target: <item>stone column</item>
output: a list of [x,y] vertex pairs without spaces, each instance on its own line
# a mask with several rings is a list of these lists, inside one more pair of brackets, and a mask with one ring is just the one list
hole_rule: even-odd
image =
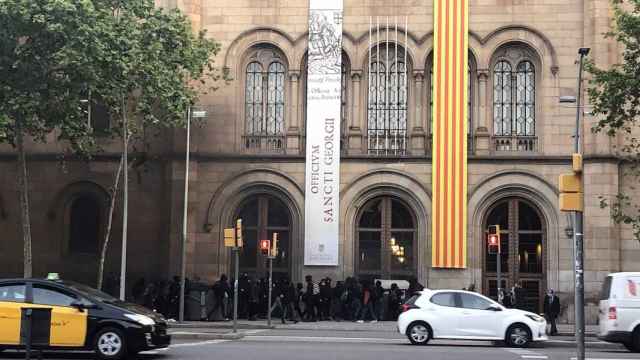
[[361,94],[361,86],[362,70],[351,70],[351,85],[349,93],[349,103],[351,111],[351,117],[348,132],[348,154],[360,154],[363,150],[363,133],[362,129],[366,127],[364,123],[365,116],[363,115],[361,103],[362,103],[360,96]]
[[489,125],[488,121],[491,108],[488,103],[489,99],[488,93],[489,87],[488,81],[489,77],[489,69],[477,69],[478,83],[478,95],[477,99],[478,103],[478,115],[476,121],[475,140],[476,144],[475,153],[478,155],[486,155],[490,153],[490,140]]
[[414,70],[413,72],[415,91],[414,101],[415,109],[414,119],[411,130],[410,141],[411,155],[426,155],[427,147],[425,141],[426,137],[424,120],[422,107],[424,100],[423,92],[424,74],[424,70]]
[[289,126],[286,133],[286,142],[287,146],[286,151],[287,154],[299,154],[301,151],[300,127],[299,122],[300,122],[299,103],[299,87],[300,71],[296,70],[291,70],[288,75],[289,75],[290,86],[291,92],[290,96],[289,117]]

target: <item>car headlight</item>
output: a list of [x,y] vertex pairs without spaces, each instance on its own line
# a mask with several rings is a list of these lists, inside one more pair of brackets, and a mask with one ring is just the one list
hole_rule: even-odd
[[155,325],[155,321],[149,317],[144,315],[138,314],[125,314],[126,317],[133,321],[145,326],[151,326]]
[[534,321],[542,323],[546,320],[542,317],[534,314],[525,314],[525,316]]

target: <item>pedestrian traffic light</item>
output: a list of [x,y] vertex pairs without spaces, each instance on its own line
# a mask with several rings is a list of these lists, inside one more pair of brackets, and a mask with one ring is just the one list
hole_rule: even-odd
[[487,245],[488,253],[493,254],[500,253],[501,249],[500,248],[500,225],[490,225],[488,228],[488,232]]
[[560,192],[559,199],[559,207],[561,211],[570,211],[583,212],[583,197],[582,172],[583,165],[582,164],[582,158],[581,154],[574,153],[572,156],[572,167],[573,173],[569,174],[561,174],[559,177],[559,188]]
[[278,233],[273,232],[273,245],[271,249],[271,257],[277,257],[278,253],[278,249],[277,245],[278,241]]
[[242,227],[242,219],[238,219],[236,223],[236,246],[239,248],[243,247]]
[[270,240],[260,240],[260,250],[263,255],[268,255],[270,250]]

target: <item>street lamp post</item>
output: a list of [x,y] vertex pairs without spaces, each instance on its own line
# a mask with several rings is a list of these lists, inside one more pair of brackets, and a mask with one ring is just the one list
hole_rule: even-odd
[[186,265],[187,226],[188,194],[190,150],[190,128],[192,118],[203,118],[207,115],[205,111],[193,111],[190,106],[187,111],[186,138],[185,165],[185,170],[183,210],[182,233],[181,256],[180,296],[179,299],[179,322],[183,322],[185,309]]
[[[573,229],[572,233],[574,253],[575,299],[574,297],[575,317],[575,332],[577,352],[576,360],[585,360],[585,322],[584,299],[584,264],[583,211],[573,211]],[[580,48],[578,52],[580,56],[577,93],[575,98],[570,96],[563,96],[559,99],[561,103],[576,103],[575,135],[574,136],[574,154],[582,154],[580,139],[580,115],[583,111],[581,103],[582,97],[582,76],[584,65],[584,59],[590,52],[590,48]],[[584,184],[583,177],[580,175],[580,189],[584,189]],[[580,202],[584,205],[584,196],[582,192]]]
[[[575,314],[576,322],[575,326],[577,349],[577,360],[585,360],[585,340],[584,279],[583,218],[583,212],[579,211],[574,211],[574,229],[573,233],[575,252]],[[590,48],[579,48],[580,60],[578,79],[578,91],[576,97],[576,120],[574,144],[574,152],[578,154],[582,153],[580,143],[580,115],[582,111],[581,105],[582,91],[582,75],[584,63],[584,58],[589,54]],[[585,199],[582,199],[583,204]]]

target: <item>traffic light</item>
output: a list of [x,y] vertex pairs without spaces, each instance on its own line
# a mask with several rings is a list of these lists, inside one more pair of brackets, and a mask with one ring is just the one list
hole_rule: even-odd
[[270,250],[270,240],[260,240],[260,250],[263,255],[268,255]]
[[493,254],[500,253],[500,225],[490,225],[488,228],[488,232],[487,245],[488,253]]
[[277,245],[278,241],[278,233],[273,233],[273,246],[271,250],[271,257],[277,257],[278,253],[278,249]]
[[582,155],[575,153],[572,156],[572,167],[573,173],[569,174],[561,174],[559,177],[559,187],[560,191],[559,200],[559,207],[561,211],[570,211],[583,212],[583,196],[582,173]]
[[236,246],[239,248],[243,247],[242,227],[242,219],[238,219],[236,225]]

